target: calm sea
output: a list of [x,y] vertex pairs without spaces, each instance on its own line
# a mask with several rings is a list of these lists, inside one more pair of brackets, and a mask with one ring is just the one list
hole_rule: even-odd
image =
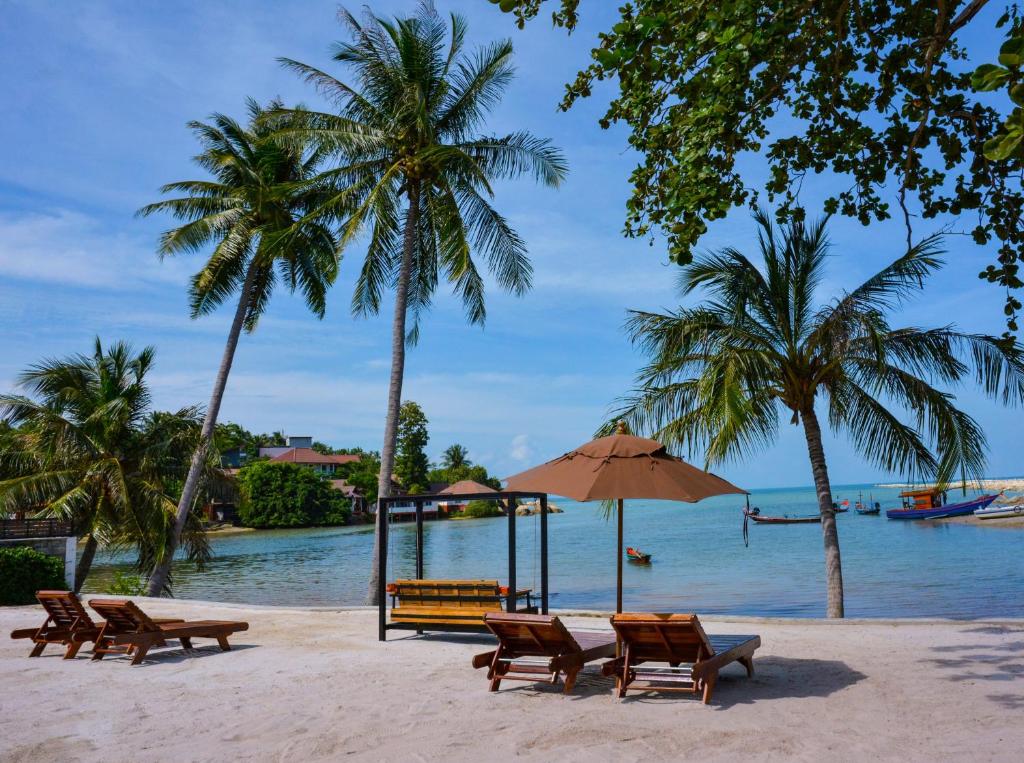
[[[625,502],[625,542],[654,555],[651,566],[625,565],[624,594],[626,609],[770,616],[823,616],[825,609],[825,580],[820,525],[749,526],[750,545],[743,546],[741,498],[725,496],[690,504],[636,500]],[[897,490],[857,485],[836,487],[837,497],[850,499],[851,511],[838,517],[847,611],[849,617],[1024,617],[1024,529],[970,526],[943,522],[903,522],[856,514],[851,508],[860,493],[890,509],[898,506]],[[178,597],[242,603],[327,606],[363,604],[366,592],[372,545],[372,527],[255,532],[213,538],[214,561],[200,574],[183,563],[174,568],[175,593]],[[551,608],[613,609],[615,590],[615,524],[604,517],[598,505],[555,499],[565,513],[549,516]],[[425,526],[425,577],[507,579],[507,519],[429,522]],[[767,514],[814,514],[817,502],[811,488],[759,490],[750,499]],[[538,518],[517,518],[518,585],[539,588]],[[391,531],[389,578],[414,577],[415,526],[401,523]],[[86,590],[102,591],[114,572],[127,568],[122,559],[100,557]]]

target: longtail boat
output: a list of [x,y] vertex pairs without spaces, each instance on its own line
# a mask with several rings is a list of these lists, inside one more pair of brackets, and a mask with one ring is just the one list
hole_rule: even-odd
[[880,506],[877,505],[871,508],[857,508],[856,513],[860,515],[879,515],[881,511]]
[[771,516],[761,515],[757,508],[750,511],[745,511],[745,516],[758,523],[771,524],[788,524],[821,523],[821,515],[804,515],[792,516],[788,515],[776,516]]
[[631,547],[627,547],[626,554],[629,560],[635,562],[642,564],[648,564],[651,560],[651,554],[642,552],[638,549]]
[[901,497],[905,499],[904,508],[886,511],[886,516],[890,519],[902,520],[923,519],[938,519],[961,516],[971,515],[977,510],[986,508],[997,498],[998,494],[984,495],[969,501],[950,504],[945,503],[946,497],[944,492],[933,490],[920,490],[901,493]]

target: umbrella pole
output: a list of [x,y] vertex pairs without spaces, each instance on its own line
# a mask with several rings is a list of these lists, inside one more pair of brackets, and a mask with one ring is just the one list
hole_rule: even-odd
[[617,527],[618,554],[617,561],[617,586],[616,613],[622,613],[623,587],[623,499],[618,499],[617,504],[617,516],[618,514]]

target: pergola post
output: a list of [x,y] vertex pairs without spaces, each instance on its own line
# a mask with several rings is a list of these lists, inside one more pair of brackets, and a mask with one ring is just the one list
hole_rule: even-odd
[[416,575],[417,579],[423,579],[424,573],[424,539],[423,516],[423,500],[415,500],[415,507],[416,531]]
[[378,497],[376,519],[379,545],[378,552],[378,636],[380,641],[386,641],[386,579],[388,544],[388,524],[387,520],[388,504]]
[[508,505],[508,562],[509,566],[508,583],[507,611],[513,614],[516,610],[517,606],[516,563],[516,515],[514,507],[515,503],[514,498],[509,498]]
[[541,559],[540,563],[541,579],[541,614],[548,615],[548,538],[547,534],[548,528],[548,511],[547,494],[542,494],[539,499],[540,515],[540,553]]

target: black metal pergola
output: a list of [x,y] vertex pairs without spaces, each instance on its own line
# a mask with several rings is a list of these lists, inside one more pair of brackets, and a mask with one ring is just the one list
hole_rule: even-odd
[[508,508],[508,582],[507,610],[514,613],[517,609],[516,564],[516,499],[532,499],[538,501],[540,514],[540,610],[542,614],[548,614],[548,502],[546,493],[506,491],[474,494],[432,494],[398,495],[379,498],[377,502],[377,523],[380,547],[378,567],[378,613],[379,641],[386,641],[386,631],[390,629],[422,629],[423,626],[387,622],[387,578],[388,544],[390,506],[400,503],[413,503],[415,508],[416,542],[416,579],[422,580],[424,568],[424,505],[429,502],[458,500],[463,501],[482,500],[504,502]]

